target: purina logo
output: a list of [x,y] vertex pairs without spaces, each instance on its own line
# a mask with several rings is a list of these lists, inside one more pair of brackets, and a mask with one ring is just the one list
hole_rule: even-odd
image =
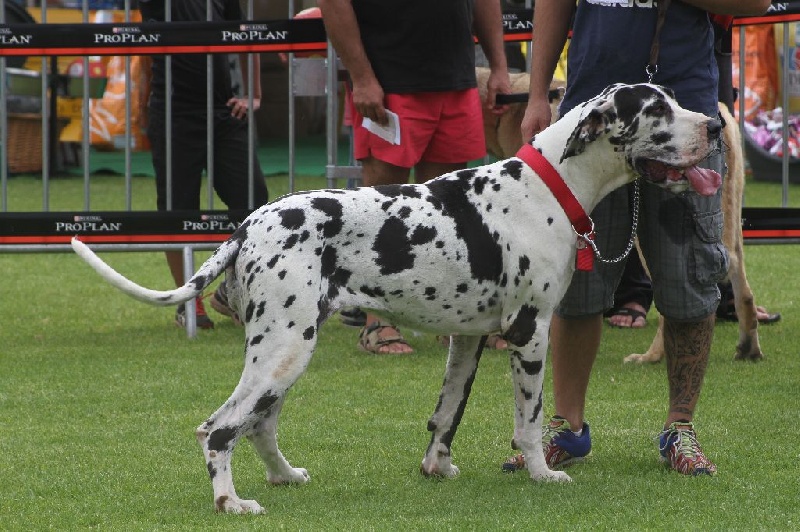
[[127,33],[141,33],[141,29],[137,27],[133,27],[126,26],[122,27],[116,27],[112,28],[112,32],[116,34]]
[[204,214],[202,215],[201,216],[201,220],[206,221],[210,221],[214,220],[219,221],[226,221],[230,220],[227,214]]

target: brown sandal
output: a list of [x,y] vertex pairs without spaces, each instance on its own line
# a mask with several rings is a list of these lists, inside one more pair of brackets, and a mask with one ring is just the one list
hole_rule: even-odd
[[[370,353],[382,355],[394,355],[411,354],[409,353],[382,352],[380,348],[391,345],[400,344],[411,347],[405,340],[401,334],[399,328],[393,326],[379,321],[376,321],[362,329],[359,335],[359,348]],[[394,329],[398,333],[393,335],[381,336],[381,331],[387,328]]]

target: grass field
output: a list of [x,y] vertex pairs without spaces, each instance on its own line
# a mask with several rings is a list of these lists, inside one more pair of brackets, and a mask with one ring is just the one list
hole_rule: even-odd
[[[234,474],[239,495],[256,499],[268,510],[264,516],[214,515],[211,487],[200,450],[194,439],[194,429],[227,398],[241,375],[243,331],[216,314],[217,328],[189,341],[172,323],[173,309],[150,307],[131,300],[106,284],[73,254],[0,255],[0,267],[5,279],[0,310],[0,530],[210,530],[284,529],[289,530],[661,530],[800,530],[800,453],[796,427],[800,410],[800,372],[797,249],[793,246],[747,246],[747,271],[758,301],[783,314],[782,322],[760,329],[766,360],[757,364],[733,361],[737,325],[718,324],[704,391],[696,418],[701,443],[720,469],[715,478],[684,478],[658,464],[655,437],[666,413],[665,365],[623,366],[623,355],[646,348],[656,328],[653,314],[646,329],[634,331],[607,328],[590,387],[587,416],[595,439],[592,459],[570,470],[574,483],[562,485],[532,483],[525,474],[502,474],[500,464],[511,452],[513,402],[508,360],[503,352],[486,351],[452,453],[462,475],[450,481],[425,480],[417,470],[429,437],[425,424],[437,401],[446,355],[430,335],[408,335],[417,353],[403,357],[365,355],[356,348],[356,332],[331,319],[323,328],[318,350],[308,370],[291,391],[282,415],[279,436],[282,450],[295,467],[307,467],[313,480],[305,486],[273,487],[265,483],[264,470],[250,444],[243,440],[234,457]],[[112,265],[146,286],[165,288],[171,285],[161,253],[104,254]],[[8,190],[11,210],[37,210],[41,199],[34,179],[13,179]],[[82,180],[53,180],[52,209],[80,209]],[[748,183],[748,206],[778,206],[779,186]],[[106,177],[97,179],[95,208],[118,208],[117,182]],[[151,181],[135,179],[136,208],[149,208]],[[301,180],[300,188],[323,186],[319,179]],[[280,194],[280,180],[269,180],[273,196]],[[549,378],[546,387],[546,413],[551,410]]]

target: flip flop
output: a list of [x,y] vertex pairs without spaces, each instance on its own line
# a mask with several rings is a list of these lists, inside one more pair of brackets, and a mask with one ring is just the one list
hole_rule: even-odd
[[[647,323],[646,313],[632,308],[625,307],[621,307],[614,310],[606,317],[617,316],[630,316],[632,319],[631,326],[628,327],[616,325],[609,323],[612,327],[619,328],[626,328],[637,329],[645,327]],[[636,327],[632,325],[640,318],[644,319],[644,324],[640,327]]]
[[[717,316],[719,320],[734,322],[738,322],[738,316],[733,302],[729,302],[724,305],[722,304],[718,307]],[[780,313],[769,313],[764,306],[756,306],[757,313],[765,315],[765,317],[758,318],[758,324],[771,324],[780,321],[782,317]]]

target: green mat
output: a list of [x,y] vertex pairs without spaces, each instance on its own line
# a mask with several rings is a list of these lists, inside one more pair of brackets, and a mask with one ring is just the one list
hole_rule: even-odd
[[[324,176],[327,162],[327,153],[326,138],[322,136],[309,136],[297,140],[295,146],[295,175],[314,176]],[[259,161],[265,176],[286,175],[289,170],[289,139],[267,139],[261,141],[258,150]],[[125,151],[100,151],[92,149],[89,158],[90,174],[125,174]],[[150,152],[131,152],[131,176],[154,176]],[[339,143],[338,160],[340,165],[348,165],[350,146],[346,138]],[[68,166],[59,173],[70,175],[83,175],[83,168],[79,166]]]

